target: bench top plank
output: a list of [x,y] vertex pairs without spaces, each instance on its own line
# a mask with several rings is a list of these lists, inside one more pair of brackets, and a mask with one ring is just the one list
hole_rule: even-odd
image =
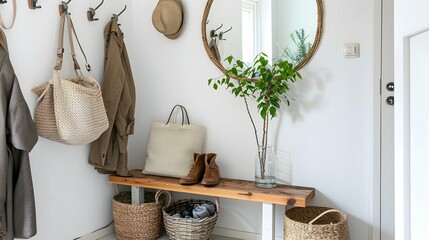
[[142,174],[141,170],[131,170],[131,177],[111,176],[109,177],[109,181],[113,184],[141,187],[152,189],[156,189],[193,194],[217,197],[259,202],[271,203],[281,205],[285,205],[303,207],[307,206],[309,202],[315,195],[315,188],[302,187],[279,184],[274,188],[271,189],[257,188],[253,181],[233,179],[221,178],[219,184],[213,187],[206,187],[200,184],[188,185],[180,185],[178,178],[173,178],[149,175]]

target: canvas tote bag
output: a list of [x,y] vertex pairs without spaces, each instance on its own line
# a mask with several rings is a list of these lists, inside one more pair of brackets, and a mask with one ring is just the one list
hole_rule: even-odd
[[[147,150],[148,155],[143,172],[145,174],[179,178],[187,175],[193,163],[193,154],[203,152],[206,130],[204,126],[194,125],[190,124],[188,115],[186,109],[181,105],[174,106],[166,123],[160,122],[151,122],[149,142]],[[177,116],[179,115],[179,111],[181,114],[181,123],[176,123]]]
[[[52,78],[47,82],[33,89],[34,92],[40,95],[40,100],[35,112],[35,118],[36,128],[39,135],[48,139],[62,143],[72,145],[77,145],[89,143],[97,139],[108,127],[108,121],[101,93],[101,88],[96,80],[90,76],[83,76],[74,51],[73,40],[73,35],[77,40],[86,61],[86,57],[78,40],[70,15],[64,12],[61,16],[59,43],[57,55],[57,61]],[[61,72],[63,56],[63,44],[64,28],[66,19],[68,24],[68,32],[71,51],[74,66],[77,76],[71,79],[67,80],[61,78]],[[90,73],[90,68],[87,63],[87,69]]]

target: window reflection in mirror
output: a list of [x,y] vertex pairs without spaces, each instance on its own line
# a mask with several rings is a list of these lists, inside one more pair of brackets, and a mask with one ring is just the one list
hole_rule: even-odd
[[317,9],[316,2],[312,0],[242,0],[242,56],[242,60],[250,63],[259,52],[265,52],[273,59],[281,58],[286,59],[296,65],[305,58],[307,54],[310,50],[317,30]]
[[[272,9],[279,9],[275,12],[273,11],[272,19],[273,29],[277,29],[273,35],[273,57],[281,57],[286,59],[296,65],[306,57],[311,48],[316,36],[317,30],[317,21],[318,17],[317,10],[317,3],[313,0],[277,0],[278,7],[272,5]],[[289,10],[293,8],[293,12]]]
[[257,43],[257,37],[259,34],[257,27],[257,22],[259,17],[257,13],[258,13],[257,4],[258,0],[242,0],[242,60],[248,63],[252,62],[254,58],[258,52]]

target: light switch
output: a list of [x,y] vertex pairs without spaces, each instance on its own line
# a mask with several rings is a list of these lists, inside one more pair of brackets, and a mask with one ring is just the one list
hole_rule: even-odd
[[346,58],[356,58],[360,57],[360,47],[359,43],[345,43],[343,47],[343,56]]

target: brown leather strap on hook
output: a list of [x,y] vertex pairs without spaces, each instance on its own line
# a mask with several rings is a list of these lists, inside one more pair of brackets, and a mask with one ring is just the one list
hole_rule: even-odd
[[87,71],[91,71],[91,67],[88,63],[87,58],[85,54],[78,38],[77,34],[70,16],[71,15],[65,12],[64,12],[61,16],[59,39],[57,53],[57,62],[54,68],[56,70],[61,70],[62,66],[63,57],[64,49],[63,43],[64,41],[64,35],[65,21],[67,18],[68,30],[69,42],[70,46],[71,54],[73,61],[75,71],[76,70],[80,70],[80,66],[76,57],[73,40],[74,35],[78,43],[80,49],[85,59],[86,63],[86,67]]
[[[72,33],[75,36],[76,40],[84,58],[86,63],[86,69],[89,73],[91,71],[91,67],[88,62],[87,59],[86,55],[80,42],[76,31],[74,25],[70,16],[68,14],[68,18],[69,30],[69,36],[72,36]],[[72,49],[74,53],[74,48],[72,48]],[[73,42],[72,39],[69,41]],[[77,59],[76,62],[77,64]]]
[[4,29],[8,30],[12,28],[14,25],[16,17],[16,13],[17,9],[16,0],[13,0],[13,19],[11,24],[8,28],[5,24],[1,14],[0,15],[0,26]]
[[62,66],[63,57],[64,49],[63,45],[64,31],[65,17],[66,13],[62,13],[64,14],[61,14],[61,20],[60,25],[59,38],[58,42],[57,55],[56,64],[54,68],[56,70],[61,70]]
[[68,27],[68,34],[70,47],[72,59],[73,59],[74,67],[75,70],[80,70],[80,66],[77,60],[74,47],[72,31],[72,26],[71,19],[69,14],[66,14],[66,16]]

